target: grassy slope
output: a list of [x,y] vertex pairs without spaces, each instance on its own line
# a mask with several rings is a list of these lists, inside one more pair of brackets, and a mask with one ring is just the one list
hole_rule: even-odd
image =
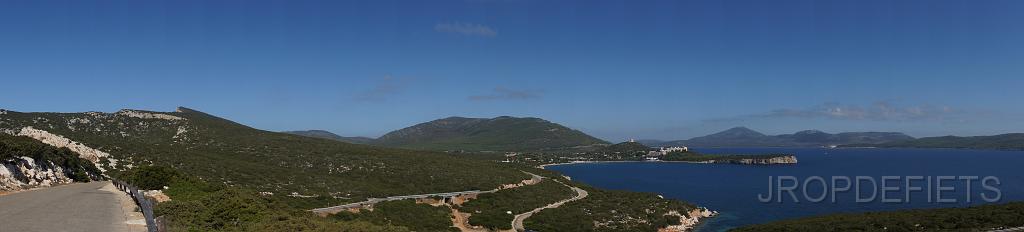
[[170,188],[164,191],[174,200],[157,204],[155,210],[156,215],[160,215],[167,224],[169,231],[290,231],[371,232],[391,232],[412,231],[407,227],[361,220],[339,220],[335,218],[321,218],[301,209],[297,209],[272,198],[263,197],[251,190],[214,183],[209,183],[195,178],[178,176],[169,184]]
[[565,204],[558,208],[543,210],[525,221],[524,226],[532,230],[543,231],[577,232],[590,231],[629,232],[653,232],[666,226],[679,223],[679,217],[663,216],[670,211],[677,211],[683,214],[696,207],[687,203],[675,200],[663,199],[651,193],[644,193],[608,190],[602,190],[573,183],[573,185],[583,188],[589,193],[587,198]]
[[[460,211],[473,214],[470,218],[470,224],[473,225],[483,226],[492,229],[498,229],[505,230],[512,229],[510,223],[513,219],[513,215],[522,213],[571,197],[575,194],[571,189],[551,180],[545,180],[540,183],[511,189],[503,190],[490,194],[482,194],[476,199],[474,199],[462,205],[459,209]],[[512,214],[506,212],[511,210]]]

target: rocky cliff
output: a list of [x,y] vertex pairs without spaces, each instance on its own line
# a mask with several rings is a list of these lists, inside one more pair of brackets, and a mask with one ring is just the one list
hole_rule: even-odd
[[29,157],[18,157],[0,161],[0,191],[14,191],[39,187],[47,187],[55,185],[65,184],[73,182],[63,168],[58,166],[53,163],[34,159]]
[[40,187],[46,187],[74,182],[84,182],[99,179],[102,172],[92,163],[88,160],[83,158],[80,154],[67,147],[56,147],[36,140],[26,136],[16,136],[0,134],[0,192],[15,191]]

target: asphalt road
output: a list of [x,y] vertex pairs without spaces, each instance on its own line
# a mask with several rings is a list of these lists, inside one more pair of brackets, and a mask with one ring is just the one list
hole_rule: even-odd
[[110,182],[92,182],[90,183],[73,184],[16,193],[0,196],[0,232],[33,232],[37,231],[56,232],[74,232],[81,231],[116,232],[129,231],[117,193],[99,190]]
[[570,202],[582,199],[588,197],[588,192],[584,190],[579,188],[566,185],[564,183],[558,182],[570,188],[576,192],[576,196],[554,203],[520,214],[514,216],[514,220],[512,222],[513,229],[516,231],[526,231],[523,225],[524,221],[531,216],[536,213],[540,212],[541,210],[555,208],[559,207],[564,204]]

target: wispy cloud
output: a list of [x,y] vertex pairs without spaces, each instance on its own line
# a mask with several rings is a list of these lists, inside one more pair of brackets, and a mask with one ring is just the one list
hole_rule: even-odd
[[468,99],[474,101],[502,100],[521,100],[538,99],[543,97],[543,91],[537,90],[516,90],[510,89],[503,87],[495,87],[490,94],[468,96]]
[[488,26],[480,24],[467,23],[459,22],[453,22],[451,23],[439,23],[434,26],[434,30],[438,32],[449,33],[453,33],[465,35],[470,36],[493,37],[497,36],[497,31],[494,29]]
[[890,102],[883,101],[867,106],[862,106],[854,104],[826,103],[802,109],[778,109],[763,113],[746,115],[736,117],[712,119],[706,121],[737,121],[746,119],[769,118],[818,118],[842,120],[898,121],[944,120],[958,119],[966,112],[947,106],[922,105],[914,106],[902,106],[894,104]]
[[378,78],[372,88],[366,90],[359,93],[354,96],[354,99],[358,101],[373,102],[385,101],[389,97],[398,94],[403,90],[404,90],[409,80],[408,78],[397,78],[390,75],[385,75],[384,77]]

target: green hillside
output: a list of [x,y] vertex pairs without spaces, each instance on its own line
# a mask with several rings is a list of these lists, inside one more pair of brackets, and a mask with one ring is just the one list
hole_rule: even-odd
[[624,142],[605,147],[599,150],[602,152],[613,153],[631,154],[634,153],[642,153],[646,154],[649,151],[653,150],[652,148],[642,144],[638,142]]
[[420,124],[388,133],[377,139],[376,144],[406,148],[450,151],[455,150],[478,151],[528,151],[560,149],[608,143],[583,133],[539,118],[518,118],[505,116],[491,119],[451,117]]
[[[451,157],[447,154],[375,147],[259,130],[194,110],[179,108],[178,112],[122,111],[118,113],[22,113],[10,111],[0,117],[0,131],[17,134],[23,127],[31,127],[59,135],[109,153],[112,159],[104,159],[99,163],[114,176],[131,166],[155,165],[172,167],[177,170],[209,181],[241,186],[262,192],[270,192],[294,205],[319,206],[364,200],[369,197],[482,189],[492,189],[504,183],[513,183],[530,177],[520,172],[501,167],[497,163]],[[307,197],[285,197],[293,193]]]
[[929,137],[906,141],[894,142],[879,144],[857,144],[849,146],[897,147],[914,148],[951,148],[974,149],[989,149],[1012,150],[1024,150],[1024,133],[1013,133],[1011,134],[1006,134],[987,136],[960,137],[956,136]]

